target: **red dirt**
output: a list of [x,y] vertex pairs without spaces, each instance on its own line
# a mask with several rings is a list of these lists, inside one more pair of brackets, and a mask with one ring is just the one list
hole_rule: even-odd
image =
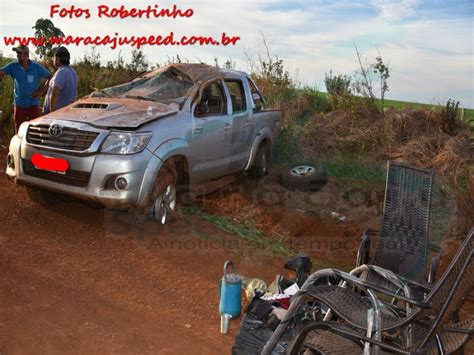
[[[246,276],[257,277],[271,282],[277,273],[283,273],[283,258],[265,255],[262,251],[254,251],[238,238],[227,235],[210,224],[196,217],[176,218],[164,229],[149,221],[143,223],[125,223],[126,214],[94,209],[75,203],[62,203],[52,208],[42,207],[30,201],[22,187],[17,187],[0,173],[0,217],[3,223],[0,233],[0,354],[57,353],[171,353],[188,352],[191,347],[196,354],[204,354],[229,352],[239,322],[233,322],[230,335],[224,336],[219,333],[218,300],[216,286],[225,260],[231,256],[236,262],[239,272]],[[270,220],[283,226],[287,223],[299,223],[297,213],[284,216],[276,210],[268,214]],[[5,159],[0,159],[0,170],[5,171]]]
[[[329,184],[319,191],[313,192],[291,192],[284,189],[278,184],[272,181],[273,176],[269,176],[262,182],[257,184],[248,182],[243,179],[238,183],[216,193],[208,195],[198,201],[199,206],[209,213],[227,216],[242,224],[248,221],[274,238],[283,238],[290,249],[298,251],[303,251],[313,258],[315,265],[323,266],[328,264],[349,270],[353,268],[363,229],[378,226],[372,221],[380,218],[377,214],[377,210],[366,210],[366,225],[360,227],[352,222],[344,223],[338,222],[336,217],[333,222],[329,220],[324,221],[304,211],[305,204],[303,202],[305,195],[318,201],[330,193],[334,194],[335,185]],[[263,189],[269,189],[269,196],[280,197],[272,201],[265,201],[261,196]],[[337,207],[334,202],[328,209]],[[282,205],[288,205],[293,207],[282,207]],[[341,208],[339,211],[346,211]]]
[[[15,187],[3,173],[0,177],[0,218],[3,222],[0,234],[0,354],[57,353],[186,353],[192,348],[194,353],[207,354],[229,352],[238,322],[232,323],[232,335],[222,336],[219,331],[218,299],[216,290],[217,280],[221,277],[223,261],[232,256],[242,274],[272,280],[276,272],[283,272],[281,259],[254,255],[233,239],[236,254],[222,247],[222,241],[228,242],[224,234],[206,222],[193,218],[187,224],[178,218],[156,235],[155,225],[145,230],[145,237],[140,241],[137,225],[128,226],[128,231],[121,231],[125,224],[112,225],[108,212],[91,209],[78,204],[64,203],[53,209],[48,209],[30,202],[22,187]],[[205,240],[192,235],[205,233],[219,239],[220,243],[204,244]],[[4,171],[4,159],[1,158],[0,169]]]
[[[0,354],[61,353],[189,353],[191,348],[194,354],[229,353],[239,321],[232,322],[231,334],[224,336],[219,333],[217,281],[221,276],[224,261],[230,257],[235,261],[241,274],[271,282],[277,273],[284,273],[282,257],[269,256],[235,237],[226,234],[209,223],[195,217],[177,217],[163,229],[150,221],[127,222],[128,214],[94,209],[75,203],[63,203],[53,208],[44,208],[30,201],[21,187],[15,187],[4,174],[0,174],[0,218],[3,222],[0,234]],[[362,229],[350,224],[327,224],[300,211],[276,206],[268,208],[253,204],[245,196],[225,195],[217,201],[211,202],[210,208],[220,208],[231,216],[250,215],[269,231],[285,232],[285,240],[296,250],[303,250],[311,255],[316,266],[322,266],[326,263],[351,268]],[[5,171],[5,160],[0,158],[0,170]]]

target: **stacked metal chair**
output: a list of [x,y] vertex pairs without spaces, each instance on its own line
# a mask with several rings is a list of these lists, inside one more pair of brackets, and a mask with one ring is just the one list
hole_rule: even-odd
[[[358,266],[369,263],[391,271],[412,281],[424,284],[428,281],[426,268],[428,256],[429,228],[434,171],[411,167],[401,163],[389,161],[388,165],[381,231],[370,229],[364,232],[358,254],[356,264]],[[392,285],[375,272],[364,275],[367,280],[388,287]],[[370,247],[372,240],[377,235],[375,256],[370,257]]]
[[[299,293],[293,300],[289,311],[264,348],[264,353],[268,355],[291,322],[294,313],[302,303],[316,300],[327,305],[331,309],[323,320],[327,322],[316,323],[298,337],[297,345],[301,345],[301,340],[314,333],[324,331],[332,336],[319,337],[318,350],[325,354],[333,335],[338,343],[337,353],[345,352],[344,346],[354,350],[354,345],[369,344],[378,352],[382,348],[386,350],[404,353],[405,349],[422,348],[431,343],[433,332],[426,332],[422,324],[429,318],[426,313],[429,308],[434,316],[441,311],[440,301],[455,285],[457,290],[456,296],[450,305],[458,305],[458,295],[465,295],[465,289],[459,285],[472,286],[472,279],[460,279],[449,287],[445,277],[434,287],[427,282],[426,266],[428,250],[429,221],[433,180],[433,172],[410,167],[399,163],[389,162],[381,232],[369,230],[364,233],[357,260],[357,268],[348,274],[332,269],[322,270],[312,275]],[[437,331],[438,340],[442,338],[458,339],[447,344],[462,343],[466,337],[466,333],[454,332],[454,328],[472,328],[471,319],[462,324],[451,324],[444,332]],[[472,272],[471,256],[467,257],[463,253],[464,258],[458,255],[455,264],[446,275],[451,275],[450,280],[455,277],[463,266]],[[345,282],[338,285],[315,286],[315,282],[322,277],[328,279],[336,277]],[[371,238],[378,233],[375,255],[371,258],[369,254]],[[472,254],[472,231],[464,244],[465,253]],[[383,294],[386,302],[388,297],[392,297],[392,304],[381,302],[377,297],[377,293]],[[419,346],[420,334],[429,334],[427,340]],[[437,321],[435,327],[441,325],[445,328],[447,317]],[[339,324],[328,321],[337,316]],[[396,346],[386,343],[385,339],[391,339]],[[400,337],[400,332],[409,329],[408,333]],[[399,307],[400,303],[404,305],[403,309]],[[451,314],[445,310],[442,314]],[[374,315],[366,313],[370,310]]]
[[[346,273],[330,269],[322,270],[314,273],[303,287],[297,299],[293,300],[288,314],[281,324],[282,328],[291,317],[291,313],[305,300],[318,300],[328,305],[342,322],[316,322],[301,331],[287,349],[290,354],[299,354],[303,350],[310,354],[335,354],[342,353],[355,354],[364,352],[364,346],[373,353],[387,353],[448,354],[453,352],[463,345],[474,332],[474,318],[473,314],[458,322],[452,322],[453,315],[461,306],[465,298],[474,287],[474,227],[463,243],[444,274],[421,302],[411,297],[399,295],[366,282]],[[384,303],[374,297],[375,292],[386,295],[413,306],[408,313],[400,308],[396,314],[383,313]],[[313,285],[320,277],[336,276],[371,296],[367,298],[359,295],[343,285],[318,287]],[[410,288],[411,282],[387,271],[386,274],[404,288]],[[273,339],[270,340],[263,352],[270,354]],[[278,329],[274,334],[276,339]]]
[[[364,281],[350,274],[332,269],[321,270],[312,274],[292,301],[289,311],[264,348],[263,354],[269,354],[291,320],[293,315],[301,304],[310,300],[317,300],[329,306],[341,322],[316,322],[300,333],[288,350],[295,354],[303,346],[323,354],[348,352],[354,354],[363,351],[363,344],[370,344],[375,352],[384,351],[399,353],[425,353],[429,354],[450,353],[462,346],[473,332],[474,315],[457,323],[451,322],[454,312],[458,310],[467,294],[471,291],[474,285],[474,227],[442,277],[421,301]],[[419,284],[413,283],[384,269],[383,273],[402,291],[409,290],[411,285],[419,288]],[[391,314],[385,310],[393,312],[394,307],[383,303],[376,296],[377,292],[412,306],[407,311],[400,308]],[[314,286],[320,278],[337,277],[345,282],[340,285]],[[348,285],[355,287],[369,296],[365,297],[355,292]],[[377,272],[377,267],[371,271]]]

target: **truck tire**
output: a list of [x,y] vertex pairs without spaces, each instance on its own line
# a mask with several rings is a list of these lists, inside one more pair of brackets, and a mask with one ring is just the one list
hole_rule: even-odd
[[149,203],[148,216],[163,225],[172,217],[176,208],[177,200],[177,193],[176,189],[177,177],[176,165],[173,160],[169,160],[162,166],[156,178],[154,186],[151,194]]
[[26,192],[31,201],[35,202],[44,206],[52,206],[60,202],[60,200],[58,196],[52,192],[37,188],[26,186]]
[[255,158],[253,164],[249,170],[249,175],[253,180],[258,180],[264,177],[268,172],[269,166],[270,150],[267,144],[263,144],[265,145],[260,145],[256,153]]
[[328,179],[325,167],[319,164],[309,163],[303,163],[295,165],[289,167],[281,174],[280,179],[281,184],[286,188],[293,191],[295,190],[306,191],[317,190],[326,184]]

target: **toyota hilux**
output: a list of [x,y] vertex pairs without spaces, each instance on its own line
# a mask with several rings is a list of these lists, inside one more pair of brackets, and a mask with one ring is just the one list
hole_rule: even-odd
[[47,203],[58,194],[94,202],[109,208],[136,209],[150,213],[155,219],[164,224],[170,214],[175,210],[178,190],[201,186],[244,170],[256,179],[267,173],[270,150],[280,130],[280,111],[267,109],[264,99],[249,75],[240,71],[217,68],[202,64],[179,63],[166,66],[143,75],[127,83],[95,91],[88,96],[54,112],[22,124],[17,134],[10,141],[6,173],[16,184],[25,185],[29,196],[36,201]]

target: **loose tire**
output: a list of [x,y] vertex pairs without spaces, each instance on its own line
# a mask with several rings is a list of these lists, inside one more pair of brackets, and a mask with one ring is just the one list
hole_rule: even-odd
[[286,168],[285,170],[281,175],[280,180],[281,184],[286,188],[293,191],[295,190],[306,191],[317,190],[326,184],[328,179],[325,167],[321,165],[312,163],[302,163]]

